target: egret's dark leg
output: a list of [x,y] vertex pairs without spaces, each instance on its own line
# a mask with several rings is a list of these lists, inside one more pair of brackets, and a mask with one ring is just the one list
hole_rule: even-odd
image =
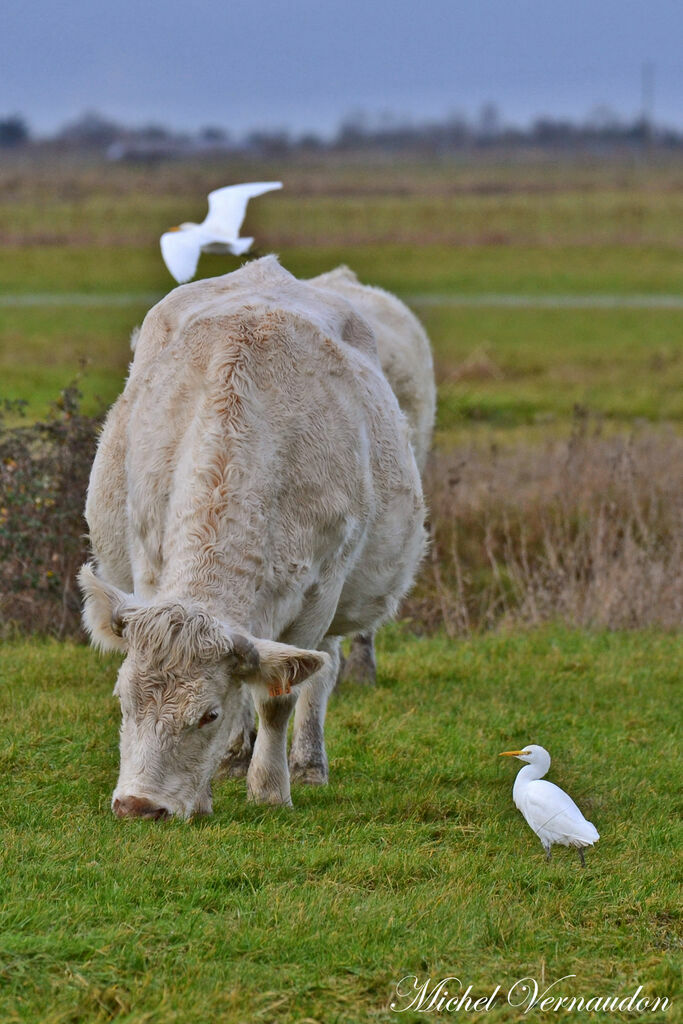
[[583,850],[581,847],[577,847],[578,852],[581,864],[581,865],[584,869],[586,866],[584,854]]
[[551,861],[551,848],[549,845],[546,849],[546,861],[549,862]]

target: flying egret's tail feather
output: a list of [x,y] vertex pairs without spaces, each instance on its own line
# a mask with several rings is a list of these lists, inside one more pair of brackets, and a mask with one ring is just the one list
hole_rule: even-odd
[[235,255],[239,256],[247,252],[251,247],[254,241],[254,238],[239,238],[229,244],[230,251]]

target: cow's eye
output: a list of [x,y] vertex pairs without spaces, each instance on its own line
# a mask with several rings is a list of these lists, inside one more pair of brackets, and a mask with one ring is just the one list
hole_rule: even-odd
[[213,709],[206,712],[200,719],[198,723],[198,728],[201,728],[215,721],[219,716],[219,710]]

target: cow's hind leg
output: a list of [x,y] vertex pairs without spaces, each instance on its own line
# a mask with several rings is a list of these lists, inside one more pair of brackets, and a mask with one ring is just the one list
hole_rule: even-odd
[[315,674],[300,687],[296,707],[292,744],[289,759],[290,773],[292,781],[315,785],[325,784],[328,780],[328,763],[324,740],[324,724],[328,698],[335,686],[339,670],[340,652],[340,638],[325,638],[319,646],[320,650],[326,651],[331,657],[331,664]]
[[341,681],[364,685],[374,685],[376,678],[376,665],[374,647],[374,633],[359,633],[353,637],[348,657],[344,660],[339,677]]

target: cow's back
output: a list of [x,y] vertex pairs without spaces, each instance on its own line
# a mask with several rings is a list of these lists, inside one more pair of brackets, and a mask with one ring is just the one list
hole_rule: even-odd
[[180,287],[152,309],[142,325],[127,386],[107,421],[93,470],[87,511],[95,553],[106,576],[122,587],[123,560],[118,552],[123,536],[135,590],[143,596],[174,593],[207,601],[234,620],[248,607],[249,627],[275,637],[310,606],[319,617],[338,609],[346,631],[366,621],[369,602],[378,621],[386,616],[410,582],[422,549],[422,497],[404,418],[381,372],[373,329],[352,303],[293,278],[271,257],[229,275]]
[[361,284],[354,273],[347,266],[341,266],[332,271],[311,279],[310,283],[316,287],[347,298],[370,324],[377,341],[378,353],[382,368],[410,425],[412,442],[418,467],[423,472],[431,445],[436,403],[436,393],[431,347],[423,327],[409,308],[394,295],[379,288]]

